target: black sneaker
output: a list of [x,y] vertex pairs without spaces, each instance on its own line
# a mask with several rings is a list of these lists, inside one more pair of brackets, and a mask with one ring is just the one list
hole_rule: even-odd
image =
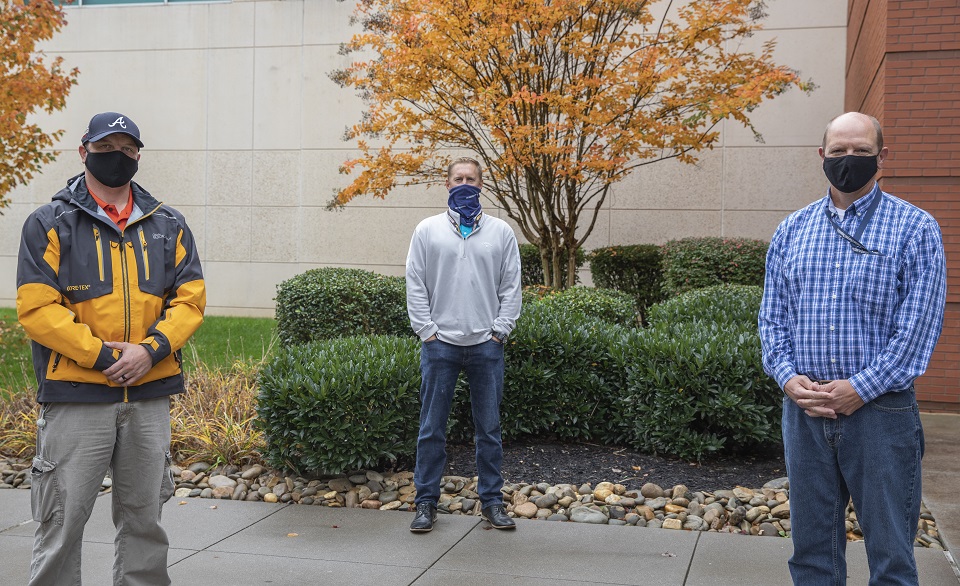
[[410,527],[410,532],[428,532],[432,530],[433,524],[437,518],[437,508],[435,504],[428,502],[422,502],[417,505],[415,517]]
[[482,509],[482,518],[490,523],[495,529],[514,529],[516,526],[514,520],[507,515],[504,505],[499,504],[497,505],[492,505]]

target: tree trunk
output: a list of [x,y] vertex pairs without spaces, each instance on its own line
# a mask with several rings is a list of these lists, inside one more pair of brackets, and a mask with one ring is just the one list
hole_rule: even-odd
[[577,268],[576,263],[577,251],[577,247],[567,248],[567,272],[566,287],[573,287],[576,282],[576,274]]
[[552,242],[546,245],[542,240],[538,247],[540,252],[540,258],[543,275],[543,284],[547,287],[554,289],[564,289],[574,285],[576,281],[576,268],[577,249],[570,250],[562,243]]

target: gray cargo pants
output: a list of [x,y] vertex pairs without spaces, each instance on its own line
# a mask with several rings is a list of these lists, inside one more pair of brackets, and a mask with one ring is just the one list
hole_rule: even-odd
[[104,477],[108,470],[112,473],[112,516],[116,528],[113,584],[119,586],[161,586],[170,584],[167,568],[168,537],[160,525],[161,507],[172,495],[174,487],[170,469],[170,399],[164,397],[129,403],[49,403],[44,405],[37,423],[37,455],[33,463],[31,497],[33,519],[40,523],[36,531],[29,585],[34,586],[81,585],[81,546],[84,527],[91,513]]

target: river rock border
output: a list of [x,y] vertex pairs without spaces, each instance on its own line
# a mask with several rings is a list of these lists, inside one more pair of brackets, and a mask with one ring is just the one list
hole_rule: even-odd
[[[789,483],[787,478],[777,478],[756,489],[738,486],[728,490],[692,491],[682,484],[665,489],[651,482],[637,488],[602,481],[594,487],[589,484],[505,483],[503,493],[508,515],[523,519],[730,533],[759,536],[786,537],[790,536]],[[197,498],[293,503],[306,506],[346,507],[385,510],[413,510],[416,494],[412,472],[400,472],[384,475],[375,471],[359,471],[343,476],[312,478],[287,476],[259,465],[213,467],[203,461],[184,468],[172,466],[176,499]],[[476,477],[444,476],[438,509],[441,514],[480,515],[480,507]],[[0,459],[0,488],[30,488],[29,462]],[[914,546],[945,550],[934,518],[925,505],[921,505],[921,515]],[[854,510],[848,505],[846,519],[847,541],[862,541],[863,536]],[[112,490],[110,477],[104,479],[102,491]]]

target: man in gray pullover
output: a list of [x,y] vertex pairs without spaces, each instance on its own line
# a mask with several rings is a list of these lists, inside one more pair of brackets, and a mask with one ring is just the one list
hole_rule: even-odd
[[412,532],[429,532],[435,522],[442,473],[446,463],[446,428],[458,375],[464,370],[469,384],[475,434],[478,489],[483,517],[498,529],[513,529],[515,524],[505,511],[502,498],[502,450],[499,409],[503,391],[504,369],[504,346],[521,311],[520,256],[515,234],[506,222],[482,213],[479,195],[483,184],[480,165],[475,159],[461,158],[450,164],[445,185],[450,192],[447,212],[424,219],[414,231],[406,263],[406,288],[408,312],[413,329],[421,339],[421,409],[415,475],[417,513],[410,527]]

